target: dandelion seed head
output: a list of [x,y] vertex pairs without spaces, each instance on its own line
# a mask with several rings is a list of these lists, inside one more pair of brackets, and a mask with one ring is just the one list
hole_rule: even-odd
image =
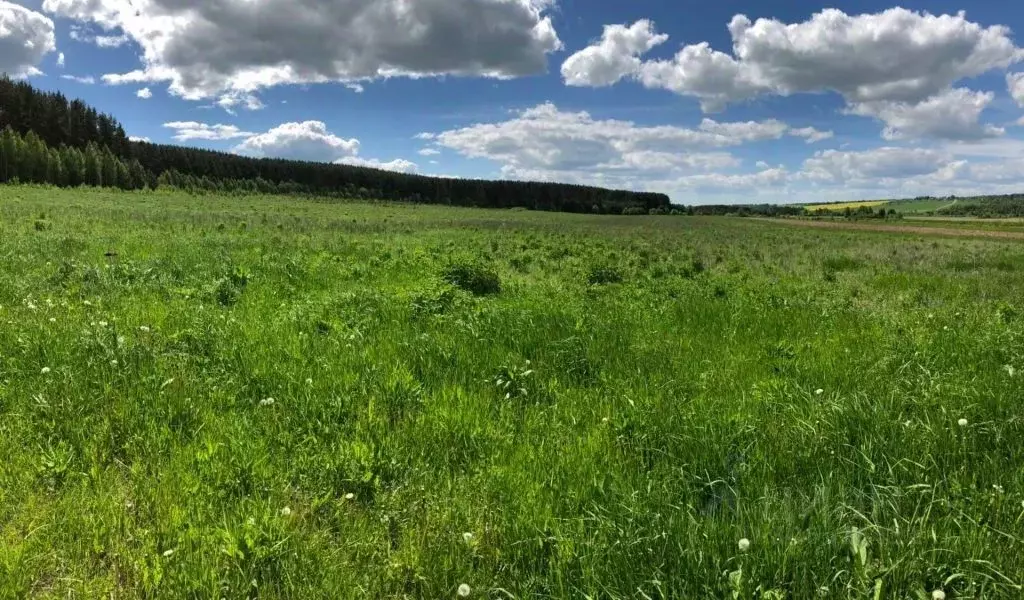
[[118,366],[119,362],[115,359],[114,359],[110,361],[110,365],[115,367]]
[[171,556],[176,552],[172,549],[168,549],[162,553],[162,556],[166,558]]
[[292,512],[290,508],[291,507],[285,506],[280,510],[280,514],[285,517],[286,517],[290,516]]
[[468,584],[463,583],[458,586],[457,592],[458,596],[464,598],[469,597],[472,591]]
[[815,394],[819,396],[824,394],[825,390],[820,388],[815,391]]
[[41,370],[41,374],[45,375],[50,373],[51,371],[52,370],[48,367],[43,367]]
[[49,322],[52,323],[56,323],[57,319],[55,317],[51,317],[50,319],[49,317]]
[[355,494],[350,492],[350,493],[345,494],[344,498],[347,500],[352,500],[355,498]]
[[932,600],[946,600],[946,595],[944,591],[940,589],[937,589],[932,592],[931,596]]
[[147,333],[151,331],[150,328],[150,327],[144,325],[139,327],[139,330],[144,333]]
[[108,323],[109,322],[103,321],[99,321],[98,324],[101,327],[107,327]]
[[274,405],[275,401],[275,399],[271,397],[269,397],[260,401],[259,404],[262,407],[268,407]]
[[958,426],[962,428],[967,427],[969,423],[967,419],[966,418],[962,418],[958,420]]
[[474,537],[473,533],[469,532],[464,532],[462,535],[463,539],[466,544],[471,544],[474,538]]
[[313,382],[312,378],[307,378],[306,380],[306,384],[308,385],[312,385],[313,383]]
[[750,540],[746,538],[741,538],[738,543],[738,547],[741,552],[747,552],[749,549],[751,544]]

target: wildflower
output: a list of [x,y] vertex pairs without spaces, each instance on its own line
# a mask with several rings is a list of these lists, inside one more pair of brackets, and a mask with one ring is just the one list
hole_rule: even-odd
[[57,319],[53,317],[52,316],[49,320],[50,323],[56,323]]
[[473,541],[474,537],[473,533],[469,532],[464,532],[462,535],[463,539],[466,544],[471,544]]
[[350,493],[352,492],[348,493],[343,497],[347,500],[353,500],[355,497],[354,493]]
[[271,397],[269,397],[260,401],[259,404],[262,407],[266,407],[271,406],[275,403],[275,399]]
[[820,396],[824,394],[825,390],[820,388],[815,391],[815,395],[816,395]]
[[601,422],[607,424],[609,422],[609,418],[608,417],[604,417]]
[[967,427],[969,423],[967,419],[966,418],[962,418],[958,420],[958,426],[962,428]]
[[281,509],[280,514],[285,517],[286,517],[290,516],[292,511],[291,511],[290,507],[286,506],[285,507]]
[[43,367],[41,370],[41,374],[46,375],[50,373],[51,371],[52,370],[48,367]]
[[144,333],[148,333],[151,331],[149,327],[144,325],[139,327],[139,330]]
[[165,551],[162,554],[163,557],[167,558],[171,557],[174,553],[175,552],[173,549],[169,549]]
[[946,600],[946,595],[944,591],[940,589],[936,589],[931,593],[932,600]]
[[750,540],[746,538],[739,539],[738,546],[740,552],[747,552],[750,547]]
[[28,309],[33,311],[37,309],[36,305],[31,302],[27,303],[27,305]]
[[308,385],[312,385],[313,383],[313,382],[312,378],[307,378],[306,380],[306,384]]
[[459,597],[465,598],[470,596],[472,590],[468,584],[463,583],[459,585],[457,592]]

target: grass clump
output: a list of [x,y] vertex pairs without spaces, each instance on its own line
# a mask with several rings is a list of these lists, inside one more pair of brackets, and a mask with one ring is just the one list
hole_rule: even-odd
[[501,294],[502,289],[500,277],[494,269],[479,261],[458,261],[450,264],[445,267],[442,274],[444,281],[477,296],[484,296]]

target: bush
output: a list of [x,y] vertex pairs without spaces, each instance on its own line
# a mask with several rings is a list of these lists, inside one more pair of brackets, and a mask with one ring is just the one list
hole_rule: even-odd
[[610,266],[591,267],[588,276],[588,283],[592,285],[601,285],[619,283],[623,282],[623,277],[621,273],[617,268]]
[[478,296],[494,295],[501,293],[501,283],[498,275],[492,268],[477,262],[460,262],[448,265],[443,272],[443,279],[450,284]]
[[628,216],[632,216],[647,215],[648,211],[642,207],[633,206],[631,207],[627,207],[622,210],[622,215]]

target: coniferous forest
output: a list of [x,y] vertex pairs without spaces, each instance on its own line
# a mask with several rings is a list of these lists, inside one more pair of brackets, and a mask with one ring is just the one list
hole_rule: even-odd
[[79,100],[69,100],[60,93],[44,93],[27,83],[2,77],[0,81],[0,182],[46,183],[64,187],[81,185],[115,187],[127,190],[171,186],[184,190],[229,193],[302,194],[341,198],[362,198],[496,208],[522,207],[536,210],[619,214],[625,211],[665,210],[671,204],[665,194],[611,190],[593,187],[543,182],[499,181],[442,178],[398,173],[370,168],[279,159],[259,159],[203,149],[130,141],[120,123],[113,116],[101,113]]

